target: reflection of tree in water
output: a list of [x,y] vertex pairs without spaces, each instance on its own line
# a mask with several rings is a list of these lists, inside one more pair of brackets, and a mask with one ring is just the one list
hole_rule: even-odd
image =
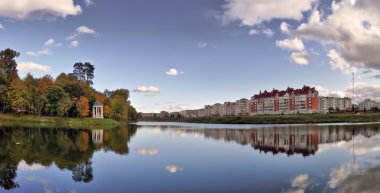
[[17,175],[16,170],[17,172],[17,165],[13,165],[7,161],[2,158],[2,163],[0,163],[0,186],[4,188],[6,190],[8,190],[16,188],[19,186],[14,180],[15,179]]
[[92,165],[91,167],[92,162],[86,162],[88,163],[83,163],[79,164],[72,169],[72,173],[73,175],[72,177],[75,182],[81,182],[88,183],[92,181],[93,179],[93,172]]
[[123,126],[114,129],[104,130],[104,141],[100,144],[95,144],[91,139],[91,130],[73,129],[36,128],[4,127],[0,127],[0,186],[7,190],[17,188],[19,185],[13,180],[17,177],[17,172],[18,163],[23,160],[28,164],[40,164],[44,166],[50,166],[54,163],[60,170],[70,170],[73,174],[73,180],[77,182],[82,182],[89,183],[94,179],[91,159],[95,152],[104,149],[108,151],[112,151],[118,154],[128,154],[129,150],[128,143],[131,138],[136,132],[136,126]]

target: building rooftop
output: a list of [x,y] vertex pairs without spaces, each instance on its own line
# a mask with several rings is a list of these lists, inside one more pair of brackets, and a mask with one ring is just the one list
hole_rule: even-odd
[[101,102],[97,101],[92,105],[95,106],[103,106],[103,104]]

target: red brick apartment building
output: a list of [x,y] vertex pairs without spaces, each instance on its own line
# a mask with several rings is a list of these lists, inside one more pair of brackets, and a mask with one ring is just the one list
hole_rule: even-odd
[[265,91],[255,95],[252,98],[251,115],[266,114],[302,114],[319,113],[319,95],[317,90],[314,87],[304,86],[300,89],[294,89],[289,87],[285,90],[280,91],[275,89],[274,88],[271,92]]

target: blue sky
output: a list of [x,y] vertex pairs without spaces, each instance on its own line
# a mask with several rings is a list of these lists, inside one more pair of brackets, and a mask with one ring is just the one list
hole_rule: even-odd
[[[0,34],[1,50],[10,47],[22,53],[18,61],[22,65],[19,70],[22,77],[29,71],[36,76],[51,74],[54,78],[61,72],[71,73],[73,64],[78,61],[90,61],[96,66],[94,84],[96,90],[127,88],[131,91],[131,102],[140,112],[155,112],[162,110],[174,111],[189,108],[203,107],[204,105],[250,97],[261,90],[276,88],[283,89],[288,86],[299,87],[306,85],[318,86],[322,95],[350,96],[351,71],[357,72],[358,90],[364,90],[357,100],[368,97],[377,98],[380,88],[378,84],[378,58],[367,59],[366,53],[374,53],[380,40],[377,28],[380,24],[376,1],[366,0],[363,4],[352,0],[332,1],[305,0],[301,2],[294,0],[275,1],[271,0],[126,0],[103,1],[99,0],[62,0],[52,3],[47,0],[20,0],[26,7],[4,6],[4,2],[12,4],[12,0],[0,0]],[[371,8],[376,9],[358,18],[357,13]],[[279,26],[287,26],[287,30],[281,30]],[[170,75],[165,74],[171,69],[175,69]],[[360,28],[360,22],[368,22]],[[342,18],[343,13],[348,14],[346,18]],[[375,92],[363,92],[369,89]]]

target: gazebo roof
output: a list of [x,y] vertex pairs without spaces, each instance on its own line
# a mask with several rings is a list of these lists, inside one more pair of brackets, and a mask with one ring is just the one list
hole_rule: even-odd
[[98,101],[97,101],[92,105],[95,106],[103,106],[103,104]]

